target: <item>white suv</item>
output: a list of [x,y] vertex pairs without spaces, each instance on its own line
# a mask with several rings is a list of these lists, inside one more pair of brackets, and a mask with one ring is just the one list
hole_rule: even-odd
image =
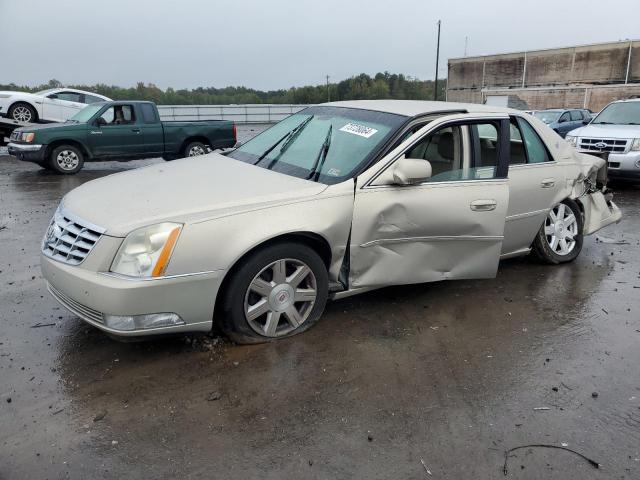
[[640,99],[632,99],[612,102],[608,105],[587,125],[569,132],[565,139],[581,152],[596,155],[608,160],[608,173],[610,178],[617,179],[640,180]]

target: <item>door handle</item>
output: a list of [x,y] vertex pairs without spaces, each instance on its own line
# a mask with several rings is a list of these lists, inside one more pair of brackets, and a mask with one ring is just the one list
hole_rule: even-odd
[[470,207],[472,211],[491,211],[496,209],[497,203],[495,200],[476,200],[471,202]]
[[134,132],[138,134],[140,133],[140,129],[138,128],[134,128],[133,127],[132,132]]
[[540,184],[542,188],[551,188],[555,186],[555,179],[553,178],[546,178],[548,179],[543,179]]
[[100,135],[104,132],[100,131],[90,131],[89,133],[93,135]]

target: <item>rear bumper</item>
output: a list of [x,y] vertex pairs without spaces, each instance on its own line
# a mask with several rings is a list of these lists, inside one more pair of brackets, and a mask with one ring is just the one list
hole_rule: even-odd
[[41,163],[44,161],[44,154],[46,147],[45,145],[33,144],[25,144],[9,143],[7,147],[9,155],[12,155],[16,157],[20,160],[32,162]]
[[[218,271],[149,280],[129,279],[88,270],[81,267],[68,265],[41,255],[41,268],[50,293],[63,306],[86,322],[114,336],[125,337],[135,337],[198,331],[209,331],[212,327],[213,313],[216,297],[225,271]],[[115,315],[119,316],[157,314],[162,312],[175,313],[184,321],[184,325],[130,330],[118,330],[105,325],[104,315]]]

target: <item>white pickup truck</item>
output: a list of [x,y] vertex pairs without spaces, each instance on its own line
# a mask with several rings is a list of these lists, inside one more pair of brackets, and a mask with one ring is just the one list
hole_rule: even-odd
[[608,161],[608,176],[613,179],[626,180],[640,180],[640,99],[618,100],[609,104],[586,126],[573,130],[567,134],[566,140],[582,153],[586,153],[602,157]]

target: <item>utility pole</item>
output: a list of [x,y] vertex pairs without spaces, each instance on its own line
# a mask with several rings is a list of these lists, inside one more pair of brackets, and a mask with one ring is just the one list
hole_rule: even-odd
[[330,102],[330,93],[329,78],[330,78],[328,74],[326,77],[327,95],[327,102]]
[[441,20],[438,20],[437,25],[438,28],[437,41],[436,60],[434,93],[434,100],[436,100],[437,102],[438,96],[438,72],[439,60],[440,40]]
[[464,53],[464,57],[467,57],[468,55],[468,36],[465,36],[465,42]]

